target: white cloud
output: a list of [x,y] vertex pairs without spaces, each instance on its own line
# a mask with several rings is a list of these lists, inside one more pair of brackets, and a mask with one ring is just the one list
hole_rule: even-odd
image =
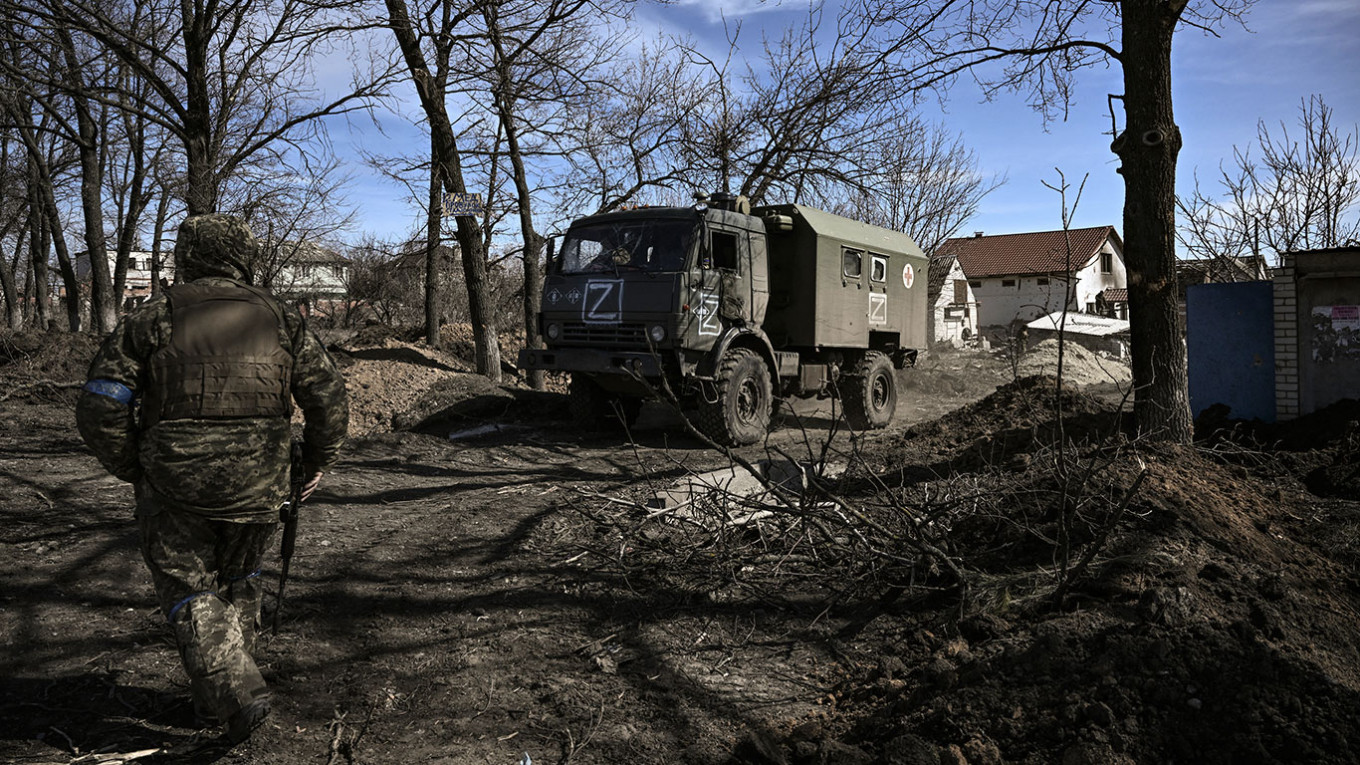
[[802,3],[786,4],[781,0],[679,0],[674,5],[680,9],[690,9],[698,12],[708,24],[720,24],[725,19],[729,21],[738,20],[746,17],[793,8],[806,8]]

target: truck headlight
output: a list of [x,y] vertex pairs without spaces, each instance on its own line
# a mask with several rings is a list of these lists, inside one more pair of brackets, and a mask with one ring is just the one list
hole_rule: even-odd
[[660,324],[651,326],[649,333],[651,339],[653,343],[661,343],[666,337],[666,329]]
[[561,335],[561,326],[556,323],[550,323],[546,326],[545,333],[547,338],[556,341]]

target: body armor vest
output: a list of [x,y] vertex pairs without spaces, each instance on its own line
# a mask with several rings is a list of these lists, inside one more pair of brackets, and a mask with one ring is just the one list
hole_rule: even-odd
[[151,381],[143,403],[143,423],[148,427],[160,420],[265,417],[288,417],[292,412],[290,386],[293,357],[281,346],[280,337],[285,331],[283,316],[276,302],[263,291],[244,285],[220,286],[189,283],[168,288],[167,295],[171,319],[170,343],[153,354],[150,360]]

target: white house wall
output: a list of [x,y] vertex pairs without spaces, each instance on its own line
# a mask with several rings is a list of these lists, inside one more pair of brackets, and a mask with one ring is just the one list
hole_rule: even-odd
[[[129,253],[129,262],[125,277],[125,289],[149,288],[151,281],[151,252],[134,251]],[[172,252],[162,252],[159,273],[160,277],[171,283],[174,278],[174,270]],[[81,253],[76,258],[75,267],[77,279],[82,281],[90,278],[90,261],[87,253]],[[117,255],[116,251],[107,251],[106,258],[109,274],[113,275]]]
[[[1064,280],[1050,276],[1009,276],[972,280],[972,290],[978,303],[978,323],[983,326],[1007,326],[1016,321],[1027,323],[1038,317],[1062,309],[1064,296]],[[1007,287],[1006,282],[1013,283]]]
[[1107,239],[1100,252],[1112,254],[1112,269],[1110,274],[1101,273],[1101,257],[1094,258],[1090,264],[1079,272],[1076,298],[1074,308],[1080,311],[1089,312],[1090,307],[1094,305],[1098,294],[1108,288],[1125,288],[1127,284],[1126,268],[1120,251],[1114,245],[1112,240]]
[[967,305],[957,306],[954,301],[954,285],[956,281],[966,281],[966,277],[959,262],[956,258],[951,264],[950,270],[932,308],[933,343],[950,343],[957,346],[962,345],[967,338],[976,336],[978,327],[978,314],[975,297],[971,287],[967,288],[966,295]]
[[289,264],[282,269],[273,281],[272,288],[275,292],[292,296],[338,296],[346,294],[347,289],[344,278],[345,266],[334,267],[330,264],[310,264],[306,266]]

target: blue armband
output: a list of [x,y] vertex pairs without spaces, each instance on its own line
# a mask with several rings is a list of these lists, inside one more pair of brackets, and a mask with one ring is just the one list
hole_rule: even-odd
[[88,381],[84,386],[83,390],[91,393],[108,397],[126,405],[131,404],[135,397],[134,391],[122,384],[114,381],[100,379]]

